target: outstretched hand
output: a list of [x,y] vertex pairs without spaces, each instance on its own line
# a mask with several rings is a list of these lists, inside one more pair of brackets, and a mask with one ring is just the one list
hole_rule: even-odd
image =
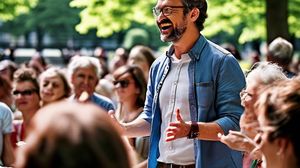
[[183,120],[179,109],[176,109],[176,120],[178,121],[169,123],[169,125],[166,130],[166,142],[172,141],[179,138],[186,137],[188,134],[190,130],[191,124],[190,122],[186,122]]
[[109,109],[108,114],[112,120],[114,124],[118,125],[119,127],[124,128],[124,126],[116,119],[115,115],[115,111],[114,110],[110,110]]
[[231,129],[227,135],[223,135],[219,133],[218,136],[219,137],[221,142],[225,144],[232,149],[240,151],[248,152],[249,153],[255,148],[255,144],[253,140],[242,133],[237,131],[231,131]]

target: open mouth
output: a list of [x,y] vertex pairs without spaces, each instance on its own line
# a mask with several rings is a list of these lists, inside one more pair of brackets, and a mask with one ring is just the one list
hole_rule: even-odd
[[162,30],[166,30],[172,27],[172,24],[170,23],[164,23],[160,24],[160,26]]

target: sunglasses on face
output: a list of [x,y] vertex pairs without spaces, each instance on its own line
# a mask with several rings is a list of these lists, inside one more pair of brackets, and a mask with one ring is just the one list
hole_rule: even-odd
[[130,83],[129,80],[118,80],[120,81],[115,81],[112,83],[116,86],[119,84],[120,87],[123,88],[127,88]]
[[16,90],[11,93],[15,96],[16,96],[20,94],[23,96],[28,96],[32,95],[32,94],[37,92],[37,90],[35,89],[30,89],[22,91]]

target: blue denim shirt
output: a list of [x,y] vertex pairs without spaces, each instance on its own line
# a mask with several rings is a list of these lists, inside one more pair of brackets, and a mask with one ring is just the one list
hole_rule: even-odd
[[[240,116],[243,112],[243,108],[240,103],[239,93],[245,86],[245,79],[242,71],[236,59],[227,51],[207,40],[201,35],[193,47],[188,53],[191,58],[188,69],[189,77],[189,96],[191,120],[201,122],[216,122],[223,130],[226,135],[229,130],[239,130],[239,122]],[[166,55],[157,58],[151,67],[144,110],[141,117],[151,123],[150,149],[149,156],[148,167],[155,168],[157,164],[157,159],[159,156],[159,151],[158,146],[160,138],[161,120],[161,112],[159,102],[159,94],[165,78],[168,74],[171,64],[170,57],[174,51],[172,45]],[[196,167],[201,168],[235,168],[242,167],[242,156],[241,152],[232,150],[222,143],[216,141],[194,140]]]
[[104,109],[104,110],[108,112],[110,110],[115,110],[114,106],[111,100],[108,98],[99,94],[95,93],[93,93],[93,94],[90,99],[91,99],[92,102],[98,105]]
[[[110,110],[115,110],[115,108],[112,102],[109,98],[106,97],[101,95],[94,92],[90,98],[90,101],[97,105],[103,109],[107,112]],[[68,99],[68,100],[73,101],[75,100],[75,95],[71,95]]]

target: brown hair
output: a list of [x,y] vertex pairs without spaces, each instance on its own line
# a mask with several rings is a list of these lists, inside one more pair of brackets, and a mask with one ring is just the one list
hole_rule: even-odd
[[13,81],[18,83],[19,82],[30,82],[34,85],[35,89],[39,96],[39,85],[37,79],[37,75],[35,71],[31,68],[21,68],[16,71],[15,71],[14,75],[14,79]]
[[137,99],[136,104],[137,107],[143,107],[144,105],[146,95],[147,83],[143,73],[141,69],[136,65],[126,65],[122,66],[115,71],[113,75],[115,80],[119,80],[117,79],[126,73],[129,73],[132,77],[134,79],[135,83],[140,90],[140,92]]
[[32,168],[42,167],[45,168],[73,168],[90,167],[129,168],[131,165],[128,151],[122,138],[121,137],[119,128],[112,122],[110,117],[103,110],[96,106],[91,104],[83,104],[64,101],[51,104],[40,109],[32,120],[30,127],[30,133],[26,140],[26,145],[23,145],[17,156],[16,167],[23,168],[27,167]]
[[292,79],[290,80],[285,80],[276,82],[271,86],[265,90],[259,99],[256,104],[256,109],[260,115],[264,115],[268,121],[269,125],[276,129],[270,133],[268,137],[269,141],[273,141],[277,138],[281,137],[286,138],[292,143],[296,157],[300,160],[300,137],[299,133],[300,127],[299,123],[300,119],[300,79]]

